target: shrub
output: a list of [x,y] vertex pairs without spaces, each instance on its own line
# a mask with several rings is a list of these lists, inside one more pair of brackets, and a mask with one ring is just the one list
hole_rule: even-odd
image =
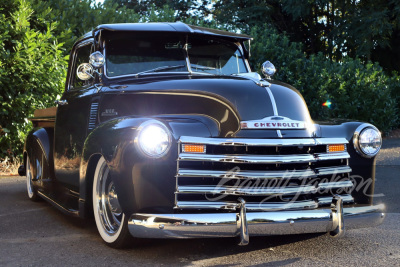
[[[252,55],[251,64],[258,70],[263,62],[267,59],[274,63],[277,67],[278,71],[275,78],[291,84],[302,93],[308,105],[312,117],[317,120],[323,120],[337,118],[365,121],[376,125],[381,131],[386,132],[399,125],[398,106],[394,91],[399,89],[399,76],[389,77],[379,65],[370,63],[364,64],[358,59],[345,58],[342,62],[335,62],[326,58],[321,54],[311,55],[308,59],[303,52],[301,44],[290,42],[288,36],[277,34],[274,30],[267,27],[255,27],[250,34],[255,38],[251,50]],[[328,100],[332,101],[332,106],[328,108],[321,105]]]
[[[41,27],[45,30],[41,31],[31,27],[31,16],[33,12],[27,0],[12,1],[6,0],[0,4],[0,60],[0,158],[12,157],[21,154],[26,133],[30,130],[31,124],[26,118],[32,116],[34,110],[51,106],[63,87],[66,74],[67,58],[62,55],[62,44],[58,43],[52,32],[56,24],[43,22],[46,21],[45,17],[34,22],[37,24],[42,22]],[[41,14],[43,16],[49,15],[50,10]]]

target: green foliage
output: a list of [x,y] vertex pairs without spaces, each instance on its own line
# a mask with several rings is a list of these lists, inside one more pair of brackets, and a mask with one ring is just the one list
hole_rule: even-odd
[[184,20],[205,17],[211,13],[211,11],[208,7],[211,1],[207,0],[200,1],[196,0],[152,0],[105,0],[103,4],[107,5],[116,3],[118,8],[122,8],[124,7],[135,12],[141,16],[142,22],[149,21],[166,21],[162,18],[158,19],[151,17],[155,10],[160,11],[162,16],[164,10],[165,12],[165,7],[169,7],[168,9],[172,11],[173,17],[169,22],[177,20]]
[[[314,119],[323,120],[333,118],[353,119],[372,123],[385,132],[397,126],[399,121],[397,102],[393,95],[394,90],[400,91],[399,76],[391,77],[385,74],[379,65],[370,63],[364,64],[358,59],[347,58],[340,62],[329,61],[322,53],[308,57],[303,53],[301,44],[290,42],[288,37],[266,27],[254,27],[251,32],[255,39],[252,48],[252,65],[258,70],[265,58],[277,65],[278,71],[275,78],[286,82],[297,88],[303,95],[308,105],[311,115]],[[333,103],[330,109],[321,105],[328,100]]]
[[46,22],[46,16],[34,22],[43,30],[38,30],[31,27],[33,11],[26,0],[18,1],[5,1],[0,6],[0,119],[0,157],[19,155],[22,151],[25,135],[31,127],[31,123],[26,118],[32,116],[35,109],[53,106],[53,102],[62,91],[66,74],[67,57],[63,56],[62,43],[58,43],[57,38],[52,34],[58,24]]
[[[77,38],[101,24],[131,22],[152,22],[181,21],[189,24],[246,33],[253,36],[251,65],[258,71],[262,62],[268,58],[279,68],[275,78],[291,84],[302,92],[313,118],[321,120],[333,118],[355,119],[372,123],[385,132],[400,125],[400,77],[394,70],[400,70],[400,50],[396,49],[400,44],[400,5],[397,0],[357,1],[333,0],[316,1],[284,0],[221,0],[217,1],[147,0],[105,0],[104,4],[96,4],[94,0],[1,0],[0,5],[0,158],[20,154],[25,136],[32,124],[25,118],[32,116],[35,109],[53,106],[53,101],[62,92],[65,80],[68,54]],[[321,106],[328,98],[333,103],[331,109]],[[391,73],[387,76],[381,67]]]
[[303,44],[302,50],[309,56],[321,52],[329,59],[339,61],[343,58],[350,57],[354,59],[358,58],[365,63],[371,60],[380,64],[387,72],[395,71],[400,72],[400,24],[400,2],[396,0],[355,1],[343,0],[325,0],[321,1],[299,0],[220,0],[215,3],[213,13],[218,23],[223,25],[227,24],[232,25],[247,32],[253,27],[263,25],[267,23],[281,34],[286,33],[292,42],[299,42]]
[[95,4],[95,0],[49,0],[45,1],[39,0],[31,0],[32,4],[32,8],[36,11],[33,15],[33,21],[42,21],[46,23],[52,23],[56,22],[57,26],[54,30],[54,34],[58,39],[61,42],[65,43],[66,53],[69,54],[70,50],[77,39],[101,24],[116,23],[122,23],[131,22],[129,23],[139,22],[140,16],[133,10],[122,7],[119,8],[115,2],[111,1],[105,2],[104,5],[99,4]]

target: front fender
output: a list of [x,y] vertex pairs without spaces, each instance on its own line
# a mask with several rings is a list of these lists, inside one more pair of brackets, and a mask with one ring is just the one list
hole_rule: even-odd
[[347,146],[347,150],[350,155],[349,166],[352,168],[351,177],[355,185],[352,193],[356,204],[372,204],[373,200],[375,177],[375,167],[376,157],[370,158],[366,158],[357,153],[353,141],[354,132],[360,125],[365,124],[362,122],[348,122],[338,125],[321,125],[321,137],[325,138],[336,137],[343,137],[347,139],[349,143]]
[[[109,167],[111,175],[114,181],[120,204],[126,214],[131,214],[135,212],[154,212],[163,213],[172,211],[174,204],[174,195],[176,182],[175,178],[176,172],[176,161],[178,152],[177,141],[181,135],[188,135],[206,137],[211,137],[210,129],[203,123],[196,119],[184,118],[147,118],[125,117],[108,121],[100,125],[89,134],[84,145],[83,154],[80,172],[80,204],[91,203],[86,199],[91,199],[91,191],[93,175],[96,164],[91,164],[92,159],[98,159],[103,155]],[[155,119],[165,124],[172,134],[172,144],[171,148],[167,154],[161,158],[153,159],[147,157],[137,150],[134,141],[138,133],[139,126],[146,121]]]
[[[36,128],[29,133],[26,139],[24,151],[24,165],[27,166],[26,164],[27,156],[29,156],[30,163],[32,167],[33,175],[33,185],[36,187],[43,186],[41,179],[50,179],[54,177],[53,147],[53,140],[54,132],[53,128]],[[41,190],[43,188],[38,188]]]

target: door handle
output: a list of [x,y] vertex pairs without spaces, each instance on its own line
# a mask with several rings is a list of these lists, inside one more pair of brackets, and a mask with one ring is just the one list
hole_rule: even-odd
[[56,100],[54,103],[57,105],[62,105],[60,106],[67,105],[68,104],[67,100]]

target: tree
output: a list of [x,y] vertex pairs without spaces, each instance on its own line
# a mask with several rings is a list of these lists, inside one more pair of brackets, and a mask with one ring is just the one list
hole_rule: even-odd
[[377,62],[389,72],[394,71],[400,72],[400,51],[398,47],[400,43],[400,2],[396,0],[363,0],[359,1],[351,0],[323,0],[317,1],[305,0],[221,0],[216,2],[213,13],[218,23],[231,25],[247,32],[253,27],[266,24],[281,33],[287,34],[292,42],[299,42],[303,44],[303,49],[309,56],[321,52],[331,60],[341,61],[344,57],[359,58],[366,64],[369,60]]
[[[34,110],[38,108],[43,108],[54,105],[53,102],[61,91],[63,87],[66,74],[67,57],[63,55],[62,43],[59,43],[53,33],[58,24],[48,22],[49,9],[45,10],[40,14],[35,14],[39,17],[37,21],[32,20],[34,12],[29,2],[25,0],[4,0],[0,4],[0,56],[0,158],[10,157],[20,155],[26,134],[32,126],[26,118],[32,115]],[[36,29],[30,25],[38,25],[41,30]]]
[[140,15],[143,21],[148,21],[149,14],[154,10],[161,11],[168,7],[169,9],[174,11],[175,20],[183,20],[199,18],[205,19],[211,12],[208,6],[209,6],[211,1],[207,0],[198,1],[196,0],[105,0],[105,5],[110,4],[116,3],[119,9],[120,8],[124,7],[128,9],[133,10]]
[[[33,23],[39,22],[43,19],[42,10],[46,10],[50,9],[52,12],[45,17],[45,22],[57,22],[57,27],[55,27],[54,32],[60,42],[65,43],[66,52],[69,53],[72,46],[77,39],[101,24],[131,22],[129,23],[139,22],[140,16],[133,10],[127,9],[124,7],[118,7],[116,3],[109,1],[102,4],[96,4],[94,0],[49,0],[45,1],[39,0],[32,0],[32,7],[35,11],[32,18]],[[34,25],[39,28],[40,28],[40,25]]]
[[[307,103],[312,118],[318,120],[336,119],[336,118],[356,120],[372,123],[382,131],[387,132],[398,126],[400,122],[398,114],[399,109],[396,101],[395,92],[400,92],[399,76],[391,77],[383,72],[382,68],[376,63],[370,63],[365,64],[358,59],[346,58],[339,62],[329,60],[321,53],[308,56],[304,53],[301,43],[290,42],[289,38],[264,25],[252,28],[251,34],[255,39],[251,48],[252,53],[251,64],[254,70],[259,70],[261,65],[267,58],[276,64],[278,71],[274,78],[291,84],[301,92]],[[328,100],[332,101],[332,106],[328,108],[321,105]]]

